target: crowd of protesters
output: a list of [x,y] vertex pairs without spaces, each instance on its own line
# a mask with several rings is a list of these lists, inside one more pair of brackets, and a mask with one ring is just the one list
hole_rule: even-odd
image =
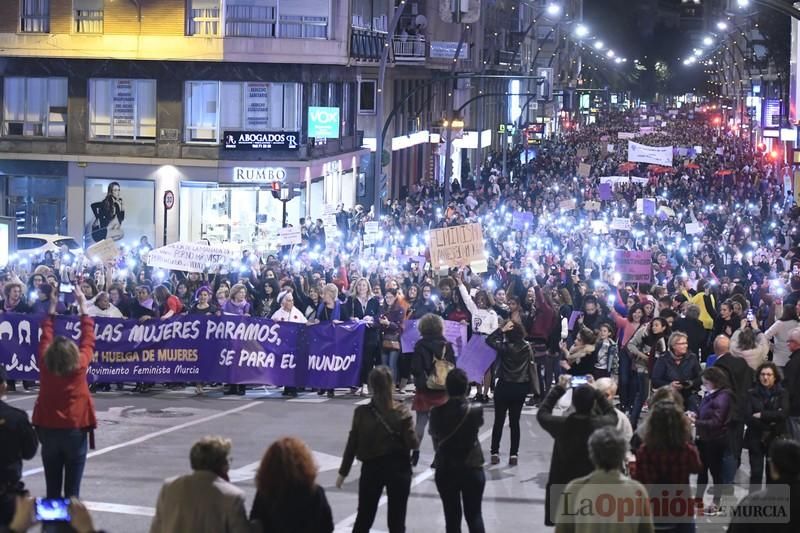
[[[302,243],[269,255],[246,249],[239,261],[198,273],[168,272],[146,266],[147,245],[132,249],[115,261],[101,266],[66,254],[49,255],[33,266],[11,268],[1,277],[4,313],[70,313],[141,320],[166,320],[180,314],[254,316],[301,323],[360,320],[367,324],[359,384],[349,392],[372,397],[371,404],[357,408],[336,486],[342,486],[355,457],[362,461],[356,531],[369,531],[383,487],[389,492],[389,530],[402,531],[411,475],[427,425],[436,449],[436,483],[442,499],[449,531],[459,531],[462,509],[471,531],[483,531],[480,502],[485,482],[482,451],[474,438],[483,421],[482,402],[496,407],[489,462],[499,464],[504,421],[510,419],[509,465],[519,464],[520,416],[525,400],[539,406],[538,423],[555,438],[548,488],[588,477],[619,483],[615,465],[643,483],[689,484],[689,474],[698,474],[697,498],[702,499],[710,472],[714,485],[706,514],[716,514],[747,447],[753,491],[762,488],[766,456],[778,458],[767,466],[767,478],[797,485],[797,449],[785,444],[800,439],[800,239],[796,204],[777,159],[732,131],[710,125],[709,116],[663,115],[654,122],[638,113],[608,114],[599,123],[541,142],[529,163],[522,162],[520,147],[509,152],[508,176],[494,153],[475,174],[453,183],[450,204],[442,205],[442,188],[423,181],[382,207],[377,244],[365,246],[362,237],[374,214],[361,208],[336,213],[336,229],[302,219]],[[485,239],[486,268],[457,265],[444,272],[434,270],[426,256],[427,230],[471,222],[481,223]],[[442,320],[466,323],[470,335],[481,335],[499,355],[469,403],[470,386],[443,334]],[[282,531],[279,500],[287,495],[268,474],[270,464],[302,456],[301,442],[278,442],[265,454],[253,514]],[[675,168],[627,163],[619,133],[640,132],[637,143],[675,147]],[[176,504],[189,491],[174,483],[162,491],[153,530],[194,529]],[[650,283],[630,283],[616,270],[614,250],[651,252],[652,274]],[[325,531],[331,517],[323,491],[313,485],[313,473],[299,464],[294,473],[308,490],[304,500]],[[410,319],[418,320],[421,337],[412,353],[403,353],[399,337]],[[203,445],[220,453],[212,466],[192,468],[210,471],[220,478],[229,444],[216,440]],[[86,448],[48,429],[41,444]],[[623,450],[607,426],[632,434],[633,451]],[[413,383],[416,420],[395,398],[402,397]],[[564,524],[548,503],[545,521],[571,531],[581,527]],[[572,398],[568,416],[552,414],[568,390]],[[598,186],[606,176],[622,176],[609,191]],[[629,218],[630,230],[614,230],[614,218]],[[74,300],[62,290],[67,284],[79,287]],[[449,370],[446,383],[435,379],[440,366]],[[60,381],[42,375],[42,391]],[[243,394],[245,387],[231,384],[225,392]]]

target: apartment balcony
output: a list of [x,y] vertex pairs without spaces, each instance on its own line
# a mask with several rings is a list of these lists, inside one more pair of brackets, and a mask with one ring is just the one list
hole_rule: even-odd
[[427,54],[427,42],[423,36],[395,36],[393,39],[393,52],[396,63],[407,62],[424,62]]
[[386,32],[362,28],[352,27],[351,31],[350,56],[356,60],[368,62],[379,62],[384,48],[387,42],[388,36]]
[[520,54],[515,51],[511,50],[501,50],[497,51],[495,64],[501,66],[507,67],[511,66],[512,68],[517,69],[521,67],[521,58]]

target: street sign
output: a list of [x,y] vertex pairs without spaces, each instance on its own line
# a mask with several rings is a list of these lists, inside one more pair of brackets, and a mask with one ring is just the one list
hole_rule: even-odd
[[164,193],[164,197],[163,200],[165,209],[169,210],[170,208],[171,210],[174,205],[175,201],[175,197],[173,191],[169,190],[168,190]]

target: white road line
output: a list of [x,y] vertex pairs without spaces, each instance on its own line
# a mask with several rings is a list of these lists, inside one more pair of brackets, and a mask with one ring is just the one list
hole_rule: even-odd
[[[87,454],[87,459],[112,452],[119,449],[142,443],[157,437],[207,422],[260,405],[260,402],[251,402],[229,410],[224,411],[198,419],[150,433],[126,442],[110,446],[96,450]],[[23,472],[23,477],[25,477],[43,472],[43,467],[38,467]]]
[[148,517],[153,517],[155,514],[155,508],[149,507],[129,505],[112,503],[100,502],[84,501],[84,503],[90,511],[99,512],[103,512],[121,514]]
[[10,399],[3,399],[4,403],[10,404],[19,402],[30,399],[34,399],[34,400],[39,396],[35,394],[31,395],[18,397],[14,397]]
[[[340,532],[351,531],[358,513],[353,513],[335,525],[335,532]],[[411,489],[427,481],[433,477],[435,473],[434,469],[429,468],[412,478]],[[481,443],[486,440],[491,436],[492,430],[490,429],[479,435],[478,439]],[[388,502],[387,498],[384,494],[379,501],[378,506],[383,506]]]

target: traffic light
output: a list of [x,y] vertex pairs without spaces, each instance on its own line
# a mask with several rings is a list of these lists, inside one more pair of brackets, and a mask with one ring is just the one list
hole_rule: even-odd
[[271,188],[272,196],[276,199],[281,199],[281,183],[277,181],[273,181],[271,184]]

